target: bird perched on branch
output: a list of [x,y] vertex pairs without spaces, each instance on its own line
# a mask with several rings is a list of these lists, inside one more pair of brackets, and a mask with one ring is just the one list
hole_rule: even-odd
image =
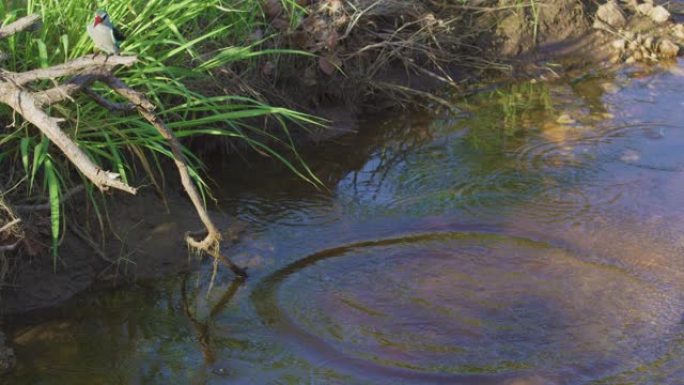
[[113,25],[107,12],[103,10],[97,10],[94,19],[93,23],[89,23],[87,27],[87,31],[89,35],[98,49],[104,52],[108,55],[118,54],[120,51],[120,44],[124,39],[124,35]]

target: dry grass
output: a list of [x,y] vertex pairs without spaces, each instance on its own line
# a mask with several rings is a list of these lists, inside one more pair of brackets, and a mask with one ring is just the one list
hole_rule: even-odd
[[278,55],[258,58],[250,67],[235,67],[221,70],[227,83],[237,84],[242,91],[272,103],[311,112],[325,106],[343,106],[353,109],[363,102],[378,96],[391,100],[397,105],[407,105],[414,102],[416,96],[439,103],[444,102],[424,92],[441,85],[459,89],[467,71],[475,79],[483,71],[509,72],[511,68],[494,57],[496,43],[494,35],[497,23],[504,14],[520,9],[525,10],[525,5],[511,5],[495,0],[464,2],[425,0],[414,1],[400,0],[323,0],[314,2],[298,1],[304,7],[289,9],[278,5],[278,1],[266,1],[264,8],[266,25],[254,34],[269,37],[262,42],[263,49],[288,48],[304,52],[309,55]]

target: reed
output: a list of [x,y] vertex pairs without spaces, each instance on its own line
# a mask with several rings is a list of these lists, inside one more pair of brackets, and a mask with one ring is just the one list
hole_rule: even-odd
[[[252,148],[282,161],[288,168],[308,182],[316,184],[317,179],[299,156],[289,136],[288,125],[317,124],[316,118],[289,109],[273,107],[247,97],[199,92],[193,84],[215,84],[214,70],[238,61],[248,62],[258,56],[289,54],[293,52],[275,50],[259,51],[259,42],[245,43],[262,20],[259,2],[212,0],[113,0],[96,2],[91,0],[8,0],[0,4],[2,22],[7,23],[28,14],[38,13],[43,21],[42,28],[31,33],[20,33],[6,40],[0,47],[8,58],[0,66],[12,71],[21,71],[58,64],[94,51],[86,32],[86,24],[90,22],[97,8],[105,8],[127,38],[122,47],[122,54],[138,55],[140,64],[116,73],[130,85],[144,92],[158,107],[157,113],[180,138],[216,136],[243,140]],[[98,165],[119,173],[122,180],[128,183],[153,185],[161,191],[163,184],[163,159],[171,157],[171,152],[166,142],[150,124],[136,115],[117,114],[103,108],[88,98],[78,98],[52,107],[50,114],[65,119],[61,126]],[[6,126],[0,133],[0,193],[14,185],[12,197],[5,196],[6,200],[49,201],[51,209],[52,250],[56,254],[65,225],[63,196],[77,185],[84,184],[95,214],[103,215],[97,194],[37,129],[0,107],[0,121]],[[206,201],[209,196],[202,161],[188,149],[183,148],[191,167],[190,172]],[[282,134],[248,124],[249,119],[266,117],[278,123]],[[103,87],[99,91],[115,102],[118,98]],[[282,0],[289,6],[295,6],[294,0]]]

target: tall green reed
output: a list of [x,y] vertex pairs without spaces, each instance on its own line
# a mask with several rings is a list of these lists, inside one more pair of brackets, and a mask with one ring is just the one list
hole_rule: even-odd
[[[104,8],[127,37],[122,47],[122,54],[136,54],[141,62],[132,68],[119,70],[118,74],[130,85],[146,92],[147,96],[158,105],[158,113],[179,137],[214,136],[243,140],[250,146],[281,161],[291,170],[306,181],[317,184],[317,179],[299,156],[289,136],[288,124],[318,124],[315,118],[288,109],[273,107],[245,97],[232,95],[205,95],[193,89],[192,83],[208,84],[214,82],[212,70],[240,61],[249,61],[261,55],[288,54],[293,52],[274,50],[260,51],[256,43],[244,44],[260,23],[260,4],[254,1],[194,0],[95,0],[8,0],[0,4],[1,22],[6,23],[28,14],[39,13],[44,21],[39,31],[20,33],[0,43],[0,49],[10,55],[4,66],[9,70],[20,71],[57,64],[93,52],[93,47],[86,33],[86,24],[92,21],[95,9]],[[158,186],[158,179],[163,176],[161,160],[172,156],[165,141],[152,126],[138,116],[117,114],[104,109],[87,98],[78,97],[71,102],[53,106],[50,112],[65,119],[62,127],[88,155],[104,168],[116,170],[124,181],[131,183],[145,179]],[[52,249],[56,253],[64,223],[64,213],[60,198],[69,187],[84,182],[74,175],[72,167],[39,131],[19,120],[14,127],[0,132],[0,167],[17,167],[24,175],[28,196],[46,195],[51,204]],[[191,174],[206,200],[208,189],[202,174],[202,161],[186,148],[184,152],[190,163]],[[244,119],[270,117],[284,130],[279,134],[249,125]],[[9,111],[0,109],[0,117],[9,123],[13,118]],[[93,204],[98,205],[90,185],[87,190]],[[102,87],[100,91],[115,101],[116,96]],[[295,0],[283,0],[289,8],[295,6]]]

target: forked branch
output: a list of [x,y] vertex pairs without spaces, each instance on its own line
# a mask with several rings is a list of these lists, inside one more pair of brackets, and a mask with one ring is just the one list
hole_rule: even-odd
[[[180,143],[173,133],[155,113],[155,105],[142,93],[130,87],[113,73],[116,67],[133,65],[138,59],[134,56],[103,56],[92,55],[78,58],[60,65],[17,73],[0,69],[0,103],[4,103],[46,135],[65,155],[74,166],[99,189],[106,190],[113,188],[133,194],[138,190],[118,179],[118,174],[101,169],[58,125],[62,120],[49,115],[45,109],[51,105],[72,99],[77,94],[84,94],[103,107],[110,110],[127,111],[136,111],[153,126],[168,143],[183,186],[206,230],[201,239],[196,239],[192,233],[186,233],[186,242],[193,248],[207,253],[230,268],[237,275],[245,277],[247,273],[220,252],[221,233],[217,229],[204,206],[197,188],[190,175],[187,162]],[[33,27],[39,23],[39,17],[32,14],[0,28],[0,39]],[[96,82],[102,82],[131,103],[113,103],[90,88]],[[28,90],[25,85],[41,80],[52,80],[55,86],[44,90]],[[59,84],[57,80],[70,77]]]

